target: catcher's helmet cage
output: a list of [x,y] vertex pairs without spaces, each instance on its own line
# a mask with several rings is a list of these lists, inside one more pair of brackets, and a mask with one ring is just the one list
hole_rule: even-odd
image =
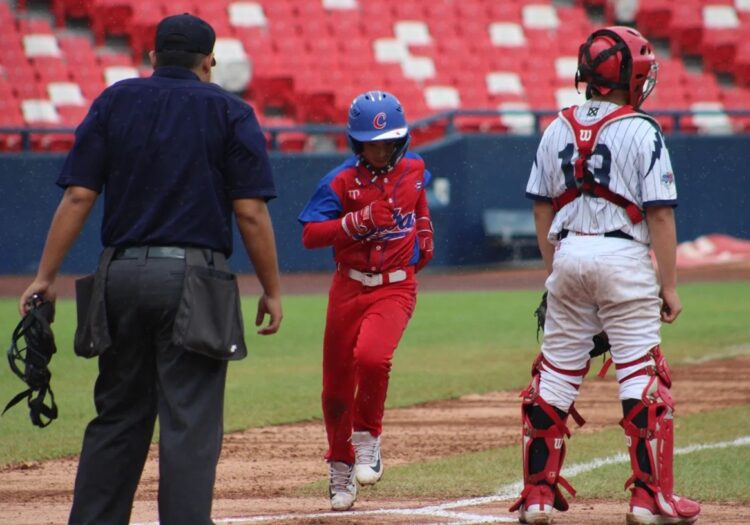
[[[54,310],[52,303],[45,301],[39,294],[34,294],[28,302],[29,310],[12,333],[12,341],[7,353],[11,370],[28,385],[28,389],[16,395],[5,407],[3,413],[27,397],[32,424],[43,428],[57,418],[57,407],[50,385],[51,374],[47,366],[56,350],[53,334],[49,324],[53,320]],[[45,405],[44,401],[48,392],[50,397],[50,405]]]
[[614,89],[625,90],[628,94],[628,103],[637,109],[650,94],[655,87],[658,68],[652,45],[635,29],[622,26],[613,26],[595,31],[579,48],[578,67],[575,78],[576,89],[579,82],[587,82],[586,96],[588,100],[595,92],[601,95],[606,95]]
[[393,154],[386,167],[385,171],[390,171],[404,155],[408,147],[410,139],[409,131],[404,112],[400,102],[393,94],[382,91],[369,91],[356,97],[349,108],[347,128],[347,137],[352,150],[356,155],[361,155],[363,142],[396,141],[396,147]]

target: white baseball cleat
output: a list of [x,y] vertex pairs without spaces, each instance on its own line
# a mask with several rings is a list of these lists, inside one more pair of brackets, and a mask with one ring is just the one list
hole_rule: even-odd
[[354,469],[352,465],[343,462],[331,461],[329,464],[330,477],[329,486],[329,496],[332,510],[337,511],[345,511],[350,509],[356,500],[357,494],[357,485],[354,478]]
[[635,486],[632,490],[629,511],[626,515],[626,525],[689,525],[697,521],[700,510],[699,504],[691,500],[674,495],[672,497],[679,505],[681,510],[689,515],[683,515],[671,516],[665,515],[660,512],[653,496],[643,489]]
[[534,486],[522,505],[519,510],[519,522],[523,524],[538,525],[549,525],[554,523],[553,511],[554,493],[549,485],[543,483]]
[[381,479],[384,469],[380,451],[380,437],[374,437],[367,431],[356,431],[352,433],[352,443],[354,447],[356,459],[354,469],[356,478],[360,485],[373,485]]

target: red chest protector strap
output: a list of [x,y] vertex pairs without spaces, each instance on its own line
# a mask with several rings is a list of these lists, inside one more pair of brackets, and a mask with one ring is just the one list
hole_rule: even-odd
[[573,134],[579,156],[573,165],[576,188],[568,188],[560,195],[552,200],[554,210],[558,211],[582,194],[603,198],[625,209],[628,216],[633,224],[637,224],[643,220],[643,212],[636,204],[613,192],[608,188],[596,182],[586,168],[586,162],[590,157],[597,143],[600,131],[611,122],[625,118],[639,117],[650,118],[647,116],[637,112],[629,104],[619,108],[591,125],[583,125],[575,118],[574,113],[577,106],[572,106],[561,111],[559,115],[568,126]]

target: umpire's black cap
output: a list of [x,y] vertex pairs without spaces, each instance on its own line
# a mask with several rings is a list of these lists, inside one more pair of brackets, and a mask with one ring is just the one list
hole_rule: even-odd
[[204,20],[187,13],[165,17],[156,27],[155,52],[168,51],[180,51],[208,55],[212,53],[216,38],[215,30]]

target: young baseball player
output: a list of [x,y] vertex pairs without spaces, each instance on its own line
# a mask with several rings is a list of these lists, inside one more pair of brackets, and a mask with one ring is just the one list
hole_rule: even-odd
[[[576,82],[587,82],[585,104],[564,109],[543,134],[527,185],[527,197],[532,198],[538,241],[549,276],[547,280],[548,306],[541,353],[534,363],[531,383],[522,393],[524,489],[511,510],[519,510],[521,523],[551,524],[553,508],[564,512],[569,507],[559,488],[576,493],[560,473],[565,453],[565,437],[570,435],[566,420],[569,414],[581,425],[583,421],[573,406],[588,366],[593,336],[604,330],[608,334],[624,416],[622,420],[631,460],[632,475],[625,486],[632,486],[627,524],[686,524],[695,522],[700,511],[698,503],[673,494],[673,412],[670,371],[660,348],[660,322],[673,323],[682,308],[676,289],[675,253],[676,237],[673,211],[677,196],[671,164],[659,124],[638,109],[656,85],[657,63],[650,43],[633,28],[609,27],[594,32],[580,47]],[[648,248],[653,249],[659,270],[653,267]]]
[[393,354],[414,310],[417,291],[415,274],[431,260],[433,249],[433,233],[425,190],[431,177],[420,156],[407,152],[410,136],[402,105],[391,93],[372,90],[356,97],[350,106],[348,120],[348,139],[354,155],[326,175],[299,216],[299,221],[304,225],[303,242],[306,248],[332,247],[336,268],[329,295],[324,341],[322,406],[328,441],[327,459],[330,471],[329,495],[332,509],[340,511],[350,509],[357,497],[357,482],[362,485],[376,484],[384,473],[379,440]]

